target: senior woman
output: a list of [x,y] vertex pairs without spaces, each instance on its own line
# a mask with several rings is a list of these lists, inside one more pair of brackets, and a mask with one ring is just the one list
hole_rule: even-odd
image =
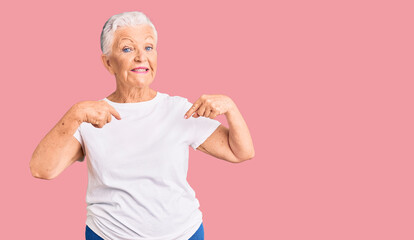
[[[156,240],[173,240],[204,239],[202,216],[195,193],[187,181],[189,147],[234,164],[253,158],[254,152],[252,140],[247,126],[235,103],[226,95],[203,95],[192,104],[185,98],[155,91],[150,86],[155,77],[157,69],[157,32],[150,19],[140,12],[125,12],[111,17],[104,25],[101,36],[102,61],[107,70],[114,75],[116,82],[116,90],[108,96],[98,101],[84,101],[74,104],[47,135],[41,141],[33,153],[30,165],[32,175],[37,178],[53,179],[73,163],[87,159],[88,175],[87,201],[86,239],[127,240],[147,239]],[[223,113],[228,121],[229,129],[213,118]]]

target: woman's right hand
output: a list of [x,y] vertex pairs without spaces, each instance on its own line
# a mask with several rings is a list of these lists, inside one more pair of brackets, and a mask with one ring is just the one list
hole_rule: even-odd
[[83,101],[76,104],[76,112],[81,122],[86,122],[91,123],[94,127],[98,128],[102,128],[103,126],[111,121],[111,115],[113,115],[116,119],[121,120],[121,116],[110,104],[103,100],[97,101]]

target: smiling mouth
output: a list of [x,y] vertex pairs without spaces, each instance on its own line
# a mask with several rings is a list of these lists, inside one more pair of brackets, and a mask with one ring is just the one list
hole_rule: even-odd
[[146,73],[150,70],[147,68],[134,68],[136,69],[132,69],[131,71],[137,73]]

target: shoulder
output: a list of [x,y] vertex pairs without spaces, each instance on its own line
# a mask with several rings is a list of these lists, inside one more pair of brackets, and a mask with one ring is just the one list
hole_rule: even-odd
[[177,107],[184,107],[190,106],[191,108],[192,103],[188,101],[188,99],[182,96],[172,95],[165,93],[161,93],[165,100],[166,104],[171,104]]
[[[177,118],[181,120],[185,120],[187,121],[183,123],[189,124],[188,123],[189,120],[184,118],[185,113],[190,109],[193,105],[186,97],[174,95],[164,94],[164,100],[165,100],[163,105],[167,111],[171,114],[178,117]],[[174,114],[171,113],[176,113]]]
[[180,96],[175,95],[163,94],[163,99],[162,103],[159,108],[160,110],[165,112],[171,119],[174,119],[175,124],[182,124],[186,126],[191,122],[189,120],[184,118],[185,113],[191,108],[192,104],[193,103],[189,102],[187,98]]
[[166,93],[160,93],[164,98],[165,99],[168,101],[177,102],[188,101],[188,99],[184,97],[176,95],[174,95]]

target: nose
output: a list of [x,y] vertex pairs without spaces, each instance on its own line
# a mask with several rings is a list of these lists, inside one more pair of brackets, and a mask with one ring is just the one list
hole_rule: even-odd
[[140,61],[141,63],[144,59],[144,53],[140,52],[142,51],[137,51],[137,53],[135,57],[135,61]]

